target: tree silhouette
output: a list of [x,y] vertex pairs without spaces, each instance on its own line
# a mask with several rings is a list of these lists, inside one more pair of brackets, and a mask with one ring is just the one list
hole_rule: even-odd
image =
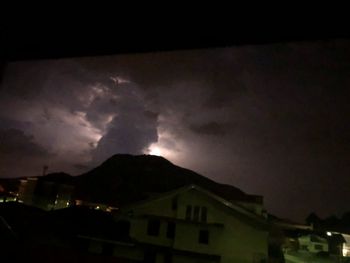
[[305,220],[308,225],[313,225],[314,227],[318,227],[320,225],[321,221],[321,220],[317,215],[315,212],[310,213],[307,217],[306,220]]

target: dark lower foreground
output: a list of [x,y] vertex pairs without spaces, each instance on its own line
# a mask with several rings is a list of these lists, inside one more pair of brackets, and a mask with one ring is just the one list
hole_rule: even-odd
[[[114,263],[149,263],[160,262],[164,263],[177,262],[221,262],[220,256],[200,254],[194,254],[183,251],[168,251],[159,247],[155,248],[134,248],[130,250],[132,254],[120,256],[108,253],[108,248],[106,249],[101,243],[101,252],[92,251],[93,249],[89,251],[84,251],[79,248],[67,248],[49,245],[31,245],[18,242],[8,242],[5,244],[1,242],[1,262],[25,262],[48,263],[82,262],[91,263],[99,262]],[[284,261],[270,260],[269,262],[282,262]],[[251,261],[254,262],[266,262],[268,261]],[[137,259],[129,259],[131,258],[139,258]]]
[[[73,207],[52,211],[46,211],[14,202],[2,203],[0,208],[1,224],[1,255],[5,262],[146,262],[161,263],[172,262],[231,262],[227,255],[232,258],[237,256],[248,258],[247,260],[236,262],[253,262],[260,263],[265,262],[265,254],[250,252],[258,249],[255,244],[251,245],[247,241],[257,236],[259,232],[252,232],[252,237],[237,236],[238,240],[245,241],[241,242],[228,239],[233,234],[227,233],[231,226],[220,223],[192,221],[195,214],[189,214],[183,209],[183,213],[191,217],[187,219],[142,214],[135,213],[149,203],[141,204],[141,207],[133,206],[134,213],[130,213],[128,208],[126,213],[115,214],[85,207]],[[267,245],[264,230],[256,241]],[[239,250],[230,256],[230,251],[236,247],[240,247],[247,251],[238,255]],[[253,231],[250,226],[252,222],[247,225],[247,230]],[[219,249],[228,249],[225,255]],[[237,221],[236,233],[239,226]],[[211,212],[206,214],[211,217]],[[161,207],[157,205],[151,207]]]
[[28,246],[24,247],[17,244],[15,248],[8,248],[8,246],[2,246],[1,250],[3,262],[24,262],[47,263],[83,262],[88,263],[102,262],[109,263],[129,263],[138,262],[133,260],[107,256],[82,252],[75,249],[70,249],[58,247],[46,246]]
[[286,263],[301,263],[305,262],[324,263],[340,263],[338,262],[345,263],[349,263],[350,259],[344,258],[338,256],[332,255],[319,255],[312,253],[311,253],[304,251],[290,251],[285,253],[285,257]]
[[[223,263],[238,262],[242,263],[325,262],[346,262],[347,258],[333,257],[342,249],[347,251],[346,240],[342,239],[340,234],[322,231],[318,234],[309,226],[273,222],[263,217],[257,217],[242,207],[222,200],[198,187],[190,187],[122,208],[112,212],[106,212],[99,209],[82,206],[74,206],[58,210],[46,211],[17,202],[0,203],[0,246],[1,262],[128,262],[161,263],[206,263],[219,262]],[[322,232],[328,238],[322,237]]]
[[189,185],[164,193],[151,195],[148,199],[124,205],[110,211],[102,209],[102,204],[91,205],[87,206],[82,202],[65,202],[70,207],[55,210],[56,207],[46,207],[45,211],[41,209],[45,207],[41,205],[33,207],[33,201],[38,201],[35,195],[16,202],[5,202],[0,212],[13,231],[25,248],[32,247],[33,249],[46,247],[70,249],[90,253],[94,256],[124,258],[141,262],[209,262],[222,262],[262,263],[268,260],[268,227],[262,202],[262,198],[227,200],[216,194],[196,185]]

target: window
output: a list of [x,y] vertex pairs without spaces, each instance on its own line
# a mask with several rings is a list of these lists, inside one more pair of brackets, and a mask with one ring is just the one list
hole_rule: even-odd
[[201,210],[201,222],[207,222],[207,208],[206,207],[202,207]]
[[168,222],[166,237],[167,235],[167,238],[173,239],[175,237],[175,233],[176,225],[174,222]]
[[194,208],[194,212],[193,219],[195,221],[199,221],[199,217],[200,207],[199,206],[195,206]]
[[191,218],[192,210],[192,206],[188,205],[186,208],[186,217],[185,215],[186,220],[190,220]]
[[156,219],[150,219],[148,222],[147,234],[153,236],[157,236],[159,235],[160,225],[160,221]]
[[177,199],[179,198],[175,197],[172,199],[172,210],[175,210],[173,211],[177,210],[178,199],[177,201]]
[[207,230],[201,230],[200,229],[199,234],[198,242],[202,244],[208,244],[209,242],[209,231]]

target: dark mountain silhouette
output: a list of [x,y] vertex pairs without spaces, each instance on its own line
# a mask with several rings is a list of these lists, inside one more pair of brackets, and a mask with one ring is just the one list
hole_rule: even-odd
[[172,190],[190,184],[196,184],[226,199],[231,200],[236,199],[250,201],[257,199],[256,196],[251,196],[246,194],[236,187],[217,183],[203,176],[192,171],[175,165],[162,157],[150,155],[142,155],[136,156],[124,154],[118,154],[113,156],[97,167],[90,171],[75,178],[76,180],[76,193],[77,197],[85,200],[91,200],[121,205],[146,198],[156,193],[160,193]]
[[[220,184],[193,171],[174,165],[163,157],[150,155],[140,155],[136,156],[127,154],[116,154],[108,159],[97,167],[86,173],[76,176],[72,176],[63,172],[48,174],[44,176],[38,176],[38,186],[47,181],[71,185],[75,187],[74,194],[74,198],[99,203],[106,203],[111,205],[118,206],[137,201],[190,184],[195,184],[204,188],[228,200],[235,200],[261,202],[262,198],[260,196],[248,195],[239,189],[230,185]],[[13,185],[15,181],[18,189],[18,179],[7,180],[3,179],[0,183],[6,188],[15,188]]]

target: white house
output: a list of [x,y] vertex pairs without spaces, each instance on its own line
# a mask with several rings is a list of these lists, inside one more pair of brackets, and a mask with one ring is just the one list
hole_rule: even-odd
[[151,199],[120,209],[120,213],[116,216],[116,220],[122,220],[130,222],[129,236],[138,242],[138,247],[142,246],[144,249],[143,262],[179,262],[183,263],[190,262],[224,262],[256,263],[267,262],[268,252],[268,229],[266,220],[262,214],[258,214],[234,202],[230,202],[196,185],[190,185],[171,192],[165,193]]
[[305,235],[298,238],[299,244],[300,249],[308,251],[312,253],[315,253],[323,251],[324,252],[328,252],[329,248],[327,239],[321,237],[314,234],[309,234],[311,235]]

